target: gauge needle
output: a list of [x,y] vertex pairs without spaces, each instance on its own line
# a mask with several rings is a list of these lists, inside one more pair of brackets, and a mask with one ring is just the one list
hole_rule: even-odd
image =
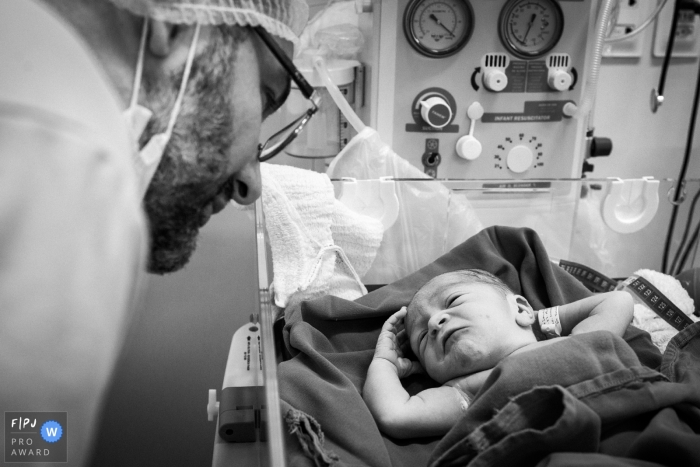
[[453,31],[449,30],[435,15],[431,13],[429,16],[429,18],[436,22],[436,23],[448,32],[453,36],[455,36],[454,35]]
[[527,37],[535,21],[537,16],[536,14],[532,14],[531,19],[528,25],[528,27],[526,33],[525,33],[522,41],[521,41],[525,46],[527,38]]

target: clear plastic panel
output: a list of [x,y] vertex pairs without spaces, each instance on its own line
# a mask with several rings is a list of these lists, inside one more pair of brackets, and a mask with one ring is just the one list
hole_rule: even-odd
[[[664,245],[672,209],[672,191],[676,185],[675,180],[559,179],[517,181],[511,180],[422,180],[396,180],[396,190],[400,203],[400,211],[396,223],[386,231],[375,262],[363,279],[368,284],[386,283],[400,278],[431,262],[485,227],[496,225],[532,228],[538,233],[553,258],[566,259],[586,264],[611,276],[625,276],[640,268],[661,269]],[[686,198],[690,200],[699,189],[699,180],[688,180],[685,185]],[[690,202],[679,207],[678,219],[686,219]],[[342,180],[334,181],[337,197],[342,195]],[[672,246],[677,247],[678,240],[675,235]]]
[[273,299],[271,290],[272,278],[271,256],[269,252],[269,243],[265,233],[262,203],[259,199],[256,203],[256,246],[258,254],[258,274],[261,335],[263,359],[263,370],[265,395],[260,426],[260,442],[268,445],[261,448],[260,465],[269,465],[277,467],[286,467],[285,446],[281,412],[279,408],[280,402],[277,376],[276,374],[277,354],[273,328],[276,317],[277,311],[273,304]]
[[[536,231],[553,259],[565,259],[586,265],[610,277],[626,277],[641,268],[661,270],[665,242],[673,206],[675,180],[666,179],[634,184],[616,179],[470,180],[400,179],[395,184],[400,211],[396,222],[387,230],[372,267],[363,279],[366,284],[384,284],[400,278],[426,265],[483,228],[495,225],[530,228]],[[265,236],[262,202],[256,203],[256,217],[260,311],[262,333],[266,408],[279,407],[279,394],[276,372],[277,354],[272,326],[279,313],[273,305],[270,286],[273,280],[269,245]],[[260,465],[285,466],[284,429],[279,410],[267,410],[267,422],[260,446]],[[684,184],[682,197],[687,201],[677,208],[677,225],[670,248],[669,264],[681,244],[685,222],[693,205],[690,200],[700,198],[700,180],[689,180]],[[337,198],[342,194],[342,180],[334,180]],[[694,233],[689,229],[688,240]]]

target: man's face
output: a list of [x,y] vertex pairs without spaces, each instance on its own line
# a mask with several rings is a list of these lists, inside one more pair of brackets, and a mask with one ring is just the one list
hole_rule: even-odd
[[478,283],[465,283],[463,279],[452,277],[448,274],[437,278],[430,286],[419,293],[409,307],[406,323],[411,348],[431,378],[440,383],[492,368],[511,351],[507,343],[509,333],[519,328],[514,318],[517,308],[514,298],[510,299],[494,286]]
[[[289,91],[289,76],[250,29],[234,27],[207,27],[208,34],[194,61],[182,106],[171,139],[145,196],[144,206],[150,222],[151,250],[148,271],[161,274],[178,270],[186,264],[195,249],[198,232],[213,214],[223,209],[232,197],[238,204],[249,204],[255,201],[261,194],[260,169],[256,157],[261,122],[283,102]],[[168,76],[144,77],[145,105],[154,112],[155,118],[151,120],[141,140],[141,145],[165,129],[182,79],[184,66]]]

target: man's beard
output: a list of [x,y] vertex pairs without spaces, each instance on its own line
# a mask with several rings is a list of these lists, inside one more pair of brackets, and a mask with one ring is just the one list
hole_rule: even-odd
[[[229,93],[233,86],[235,55],[240,36],[230,29],[220,28],[212,31],[211,41],[206,48],[194,61],[180,112],[171,138],[144,198],[144,208],[148,216],[151,241],[148,272],[162,274],[179,270],[188,262],[195,249],[202,216],[202,211],[216,193],[225,189],[229,200],[232,193],[231,186],[224,178],[229,170],[229,152],[232,145],[234,124]],[[155,116],[150,122],[141,140],[142,146],[154,135],[165,130],[182,78],[182,69],[170,76],[157,81],[144,81],[148,107],[153,110]]]

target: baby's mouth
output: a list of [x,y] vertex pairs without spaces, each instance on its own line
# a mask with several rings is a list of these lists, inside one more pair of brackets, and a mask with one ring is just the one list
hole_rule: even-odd
[[454,339],[451,339],[451,337],[463,329],[461,328],[455,328],[450,330],[446,331],[443,337],[443,354],[447,354],[450,350],[453,343],[454,343]]

